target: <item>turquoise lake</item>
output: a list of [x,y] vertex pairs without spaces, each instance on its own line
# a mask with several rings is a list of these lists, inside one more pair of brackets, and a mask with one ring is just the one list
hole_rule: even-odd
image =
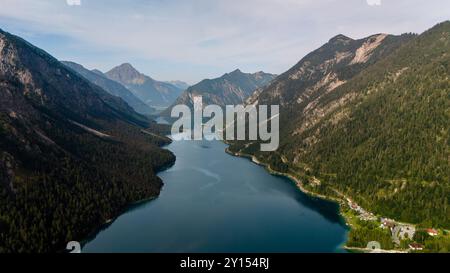
[[348,230],[338,212],[337,204],[309,196],[301,192],[289,179],[269,174],[264,168],[253,163],[249,159],[235,157],[225,153],[226,145],[219,141],[178,141],[167,146],[178,158],[173,167],[159,174],[165,184],[159,197],[154,200],[133,206],[84,245],[82,252],[140,252],[163,253],[198,252],[240,253],[253,252],[261,253],[345,252],[341,247],[345,242]]

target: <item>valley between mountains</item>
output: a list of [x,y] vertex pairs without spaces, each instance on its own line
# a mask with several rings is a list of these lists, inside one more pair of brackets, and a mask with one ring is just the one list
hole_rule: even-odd
[[[193,97],[201,95],[205,104],[280,105],[280,148],[275,152],[260,152],[260,141],[229,141],[227,151],[234,155],[248,157],[274,174],[288,176],[300,188],[309,194],[340,202],[340,211],[350,228],[346,245],[351,248],[366,251],[367,242],[378,241],[385,251],[450,252],[450,137],[450,21],[445,21],[420,34],[405,34],[401,35],[377,34],[361,39],[353,39],[341,34],[334,37],[279,76],[265,72],[245,73],[238,69],[214,79],[207,79],[191,86],[179,81],[158,81],[140,72],[129,63],[122,64],[105,73],[68,61],[61,61],[19,37],[0,30],[0,252],[62,252],[69,241],[83,240],[96,231],[106,222],[122,214],[134,203],[159,197],[163,184],[157,173],[176,165],[176,156],[166,147],[173,141],[169,138],[170,126],[154,122],[155,117],[169,118],[172,107],[178,104],[193,105]],[[195,146],[184,147],[176,145],[177,151],[199,152]],[[202,169],[204,175],[220,180],[212,174]],[[414,229],[412,237],[403,231]]]

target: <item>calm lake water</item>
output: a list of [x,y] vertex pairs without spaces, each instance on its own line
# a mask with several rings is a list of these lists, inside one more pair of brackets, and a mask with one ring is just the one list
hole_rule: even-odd
[[224,152],[226,145],[220,141],[208,142],[183,141],[175,142],[167,147],[177,156],[176,164],[170,169],[159,174],[165,184],[160,196],[156,199],[133,207],[100,232],[82,248],[84,252],[225,252],[344,252],[340,247],[346,240],[347,230],[338,212],[338,206],[330,202],[311,197],[299,191],[289,179],[271,175],[262,167],[256,165],[247,159],[234,157]]

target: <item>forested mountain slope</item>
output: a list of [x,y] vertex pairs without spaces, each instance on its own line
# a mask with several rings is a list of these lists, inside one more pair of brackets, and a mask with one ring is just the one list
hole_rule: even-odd
[[[276,81],[258,96],[259,103],[281,102],[282,106],[282,118],[287,122],[281,122],[281,146],[277,153],[267,154],[258,152],[256,143],[246,146],[242,143],[235,143],[230,150],[253,154],[263,161],[270,163],[273,168],[299,176],[315,191],[333,195],[337,191],[349,196],[363,206],[378,214],[403,221],[433,226],[450,227],[449,201],[450,197],[450,151],[449,147],[450,109],[450,22],[444,22],[415,38],[404,40],[399,48],[347,79],[337,87],[321,92],[311,101],[306,89],[299,88],[297,92],[290,86],[300,86],[308,81],[309,77],[297,83],[286,74],[282,80]],[[296,99],[297,105],[286,104],[285,96]]]
[[151,121],[137,113],[120,98],[112,96],[96,85],[92,84],[45,52],[20,38],[0,30],[0,252],[43,252],[63,250],[68,241],[82,239],[109,219],[114,217],[132,202],[158,195],[162,182],[154,173],[175,161],[170,152],[157,147],[170,142],[167,138],[142,133],[147,127],[158,128]]

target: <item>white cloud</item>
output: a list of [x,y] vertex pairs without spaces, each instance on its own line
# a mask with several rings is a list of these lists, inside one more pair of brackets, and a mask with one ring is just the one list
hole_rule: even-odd
[[[450,18],[450,0],[432,0],[428,1],[412,0],[386,0],[375,10],[360,0],[243,0],[239,1],[219,0],[190,0],[153,1],[136,0],[132,1],[110,0],[83,1],[82,5],[75,9],[68,6],[66,0],[57,1],[53,0],[0,0],[0,20],[13,23],[22,22],[22,28],[31,33],[52,34],[68,37],[78,43],[70,43],[71,47],[89,48],[101,52],[113,52],[106,61],[100,61],[72,53],[77,51],[67,50],[60,58],[83,61],[105,70],[114,63],[139,59],[144,72],[161,79],[181,79],[195,81],[239,68],[245,71],[263,70],[275,73],[280,73],[286,70],[307,53],[321,45],[334,35],[341,33],[357,38],[380,32],[397,34],[412,31],[422,31],[436,23]],[[53,44],[44,42],[44,49],[52,49]],[[375,4],[378,0],[366,0]]]
[[70,6],[80,6],[81,4],[81,0],[66,0],[67,4]]
[[380,6],[382,4],[381,0],[366,0],[368,5],[371,6]]

